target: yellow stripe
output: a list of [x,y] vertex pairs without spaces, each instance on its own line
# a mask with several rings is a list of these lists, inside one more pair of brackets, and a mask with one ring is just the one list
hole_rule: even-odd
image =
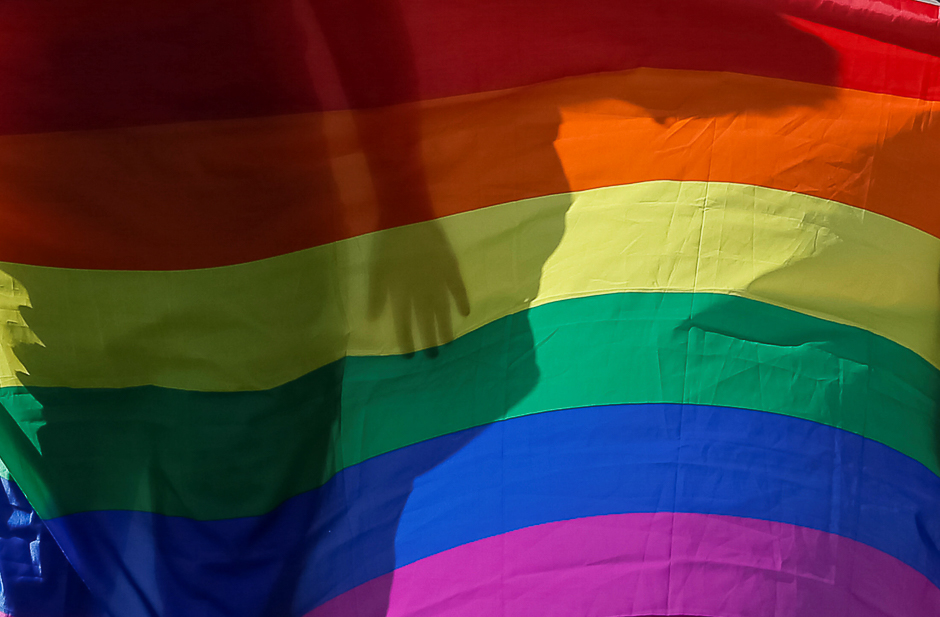
[[[705,291],[735,294],[868,329],[913,350],[938,366],[938,274],[940,239],[886,217],[828,200],[748,185],[662,181],[614,187],[520,201],[448,217],[439,221],[376,233],[275,258],[224,268],[163,272],[73,270],[2,263],[0,283],[0,383],[76,387],[121,387],[149,384],[194,390],[221,391],[263,389],[279,385],[343,356],[402,353],[413,338],[396,314],[420,314],[413,327],[418,347],[467,332],[526,307],[567,298],[617,291]],[[445,245],[434,241],[441,230],[448,238],[472,307],[469,316],[461,316],[451,296],[459,288],[448,277],[450,259]],[[370,291],[387,291],[383,311],[372,321],[368,311]],[[421,327],[444,313],[453,323],[431,337]]]

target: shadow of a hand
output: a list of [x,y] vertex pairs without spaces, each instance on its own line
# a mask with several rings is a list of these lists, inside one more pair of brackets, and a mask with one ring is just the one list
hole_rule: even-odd
[[[376,321],[386,309],[390,311],[401,353],[409,355],[420,349],[426,349],[429,356],[437,356],[437,347],[454,339],[452,303],[461,316],[468,316],[470,312],[469,299],[454,252],[442,228],[437,222],[430,222],[398,228],[392,233],[382,233],[376,239],[370,259],[369,318]],[[415,336],[413,328],[416,323],[420,339]]]

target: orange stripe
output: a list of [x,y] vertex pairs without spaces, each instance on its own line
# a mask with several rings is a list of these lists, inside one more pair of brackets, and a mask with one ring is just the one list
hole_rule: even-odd
[[[463,96],[367,112],[338,112],[89,132],[0,137],[0,252],[1,261],[85,268],[132,269],[185,269],[246,262],[418,220],[426,215],[403,194],[389,201],[393,214],[379,215],[363,152],[397,167],[401,187],[421,176],[411,163],[422,157],[436,217],[529,197],[658,179],[747,183],[808,194],[871,210],[940,236],[940,210],[932,203],[940,188],[935,162],[940,159],[940,129],[932,102],[757,77],[718,73],[640,70],[575,78],[506,91]],[[420,143],[393,142],[380,127],[411,122],[420,123]],[[361,144],[356,127],[373,127]]]

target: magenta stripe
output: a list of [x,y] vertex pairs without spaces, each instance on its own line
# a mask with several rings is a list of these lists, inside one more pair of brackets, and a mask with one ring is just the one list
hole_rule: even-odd
[[698,514],[653,513],[602,516],[546,524],[480,540],[415,562],[345,593],[309,613],[306,617],[477,617],[481,615],[524,617],[580,616],[699,615],[705,617],[803,617],[824,615],[862,617],[936,617],[940,602],[940,590],[914,569],[875,549],[840,536],[796,526],[761,520]]

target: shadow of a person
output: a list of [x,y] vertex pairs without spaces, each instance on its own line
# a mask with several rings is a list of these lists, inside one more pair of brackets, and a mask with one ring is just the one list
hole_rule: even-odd
[[[290,500],[269,515],[236,521],[189,521],[134,511],[110,517],[72,516],[68,535],[85,539],[65,551],[92,591],[113,615],[245,615],[272,616],[305,614],[354,585],[381,578],[368,606],[358,607],[361,617],[385,615],[396,562],[396,532],[414,480],[447,460],[489,423],[506,417],[539,380],[537,345],[525,310],[539,294],[543,266],[563,238],[568,196],[535,228],[540,236],[539,252],[515,265],[512,294],[515,302],[500,360],[507,362],[503,383],[474,383],[490,400],[473,428],[425,444],[423,457],[405,469],[357,468],[333,476],[321,488]],[[399,382],[410,387],[428,380],[449,380],[450,342],[461,320],[478,309],[474,289],[466,289],[461,264],[443,226],[434,220],[439,210],[425,173],[422,117],[405,106],[392,125],[367,110],[422,98],[417,68],[429,59],[417,57],[411,43],[419,35],[396,2],[332,1],[296,3],[297,33],[264,33],[264,19],[258,19],[258,38],[300,41],[278,60],[304,63],[309,20],[317,21],[349,107],[354,108],[364,169],[361,181],[373,187],[378,227],[396,229],[372,236],[366,306],[344,306],[344,284],[332,271],[305,271],[277,284],[303,290],[297,296],[307,309],[304,322],[279,324],[285,339],[300,331],[329,340],[349,337],[347,311],[369,313],[373,321],[392,320],[399,357],[379,359],[395,365]],[[836,60],[822,42],[794,29],[771,12],[684,1],[663,5],[606,1],[608,20],[593,24],[587,36],[624,39],[623,54],[597,70],[626,69],[665,62],[661,57],[692,59],[707,42],[742,55],[741,71],[780,73],[773,67],[795,49],[816,61],[817,82],[835,83]],[[100,451],[86,453],[96,484],[142,495],[141,501],[157,509],[178,495],[199,491],[223,504],[238,497],[215,485],[215,477],[244,472],[241,490],[262,502],[273,500],[279,488],[258,485],[247,469],[225,469],[226,461],[252,438],[243,427],[220,431],[204,444],[187,450],[169,445],[192,429],[182,424],[166,427],[162,437],[134,437],[152,429],[144,420],[121,441],[106,446],[122,468],[102,471],[94,461],[106,458]],[[368,364],[348,359],[329,364],[322,380],[305,382],[289,407],[276,398],[258,406],[257,417],[303,435],[278,454],[282,463],[302,465],[307,476],[328,478],[346,456],[342,446],[366,437],[353,431],[379,431],[396,423],[396,417],[377,418],[377,425],[362,427],[350,415],[350,391],[369,381]],[[263,151],[253,169],[220,169],[218,182],[200,188],[207,193],[246,192],[257,196],[265,217],[276,218],[288,210],[307,209],[310,226],[333,227],[329,235],[344,238],[348,230],[339,189],[326,164],[298,170],[291,183],[266,172]],[[684,101],[657,91],[571,93],[538,116],[536,155],[550,170],[540,194],[565,194],[570,187],[555,147],[562,120],[560,106],[603,96],[633,101],[661,124],[689,115]],[[52,465],[65,440],[74,439],[75,424],[102,425],[115,420],[122,406],[76,408],[38,387],[30,392],[43,407],[46,423],[38,432],[44,455]],[[519,17],[533,20],[513,27],[537,29],[543,19],[564,19],[564,3],[549,6],[526,0],[512,3]],[[298,158],[322,162],[331,158],[325,129],[312,122],[303,136]],[[37,354],[58,353],[64,342],[43,338],[43,297],[38,290],[26,318],[46,345]],[[697,25],[703,12],[728,12],[728,26],[717,43]],[[163,322],[152,325],[163,337],[184,330],[187,306],[170,306]],[[765,98],[762,109],[818,103],[812,96],[789,92]],[[332,538],[340,527],[369,542],[352,545]],[[710,115],[748,112],[719,101],[707,109]],[[224,426],[224,399],[235,394],[218,396],[217,427]],[[195,409],[209,399],[205,393],[186,393]],[[773,50],[751,45],[764,35],[778,44]],[[474,53],[453,48],[447,52],[473,63]],[[471,140],[460,158],[478,163]],[[186,167],[170,165],[166,177],[188,173]],[[668,32],[671,48],[664,57],[662,32]],[[393,487],[379,497],[370,497],[371,488]],[[528,230],[522,223],[514,232],[522,243]],[[375,388],[373,405],[381,407],[382,388]],[[547,49],[522,49],[519,54],[547,54]],[[440,401],[435,412],[445,416],[449,402]],[[471,3],[464,10],[486,10]],[[455,29],[465,24],[442,21]]]
[[[397,360],[399,388],[419,390],[424,381],[477,380],[475,391],[486,391],[494,401],[474,426],[421,444],[422,454],[403,467],[369,466],[330,481],[318,506],[324,509],[310,514],[311,527],[287,565],[265,614],[297,615],[319,606],[316,615],[349,614],[349,608],[323,604],[351,586],[369,581],[369,595],[357,597],[356,614],[364,617],[386,615],[396,561],[396,532],[415,480],[452,457],[490,423],[507,417],[515,405],[529,393],[539,380],[536,344],[525,308],[538,297],[543,266],[564,236],[567,203],[530,230],[523,219],[516,230],[522,244],[526,233],[540,233],[542,252],[514,267],[516,303],[506,331],[503,383],[449,373],[450,346],[435,348],[436,343],[448,343],[454,334],[453,320],[469,314],[475,295],[467,293],[454,272],[460,269],[441,226],[433,222],[399,230],[398,242],[410,248],[406,252],[391,242],[392,234],[376,237],[371,266],[369,314],[378,319],[384,309],[392,314],[399,346],[406,356]],[[774,66],[795,49],[812,59],[817,82],[834,84],[837,67],[834,53],[822,42],[797,30],[771,13],[707,3],[679,2],[668,11],[626,3],[610,4],[612,18],[596,36],[623,36],[616,28],[627,21],[633,31],[645,34],[662,29],[701,35],[695,24],[703,12],[716,11],[732,18],[721,44],[741,51],[762,35],[790,44],[752,52],[743,63],[756,73],[775,71]],[[566,174],[554,146],[562,123],[561,110],[564,105],[607,96],[639,105],[660,124],[691,116],[689,102],[674,91],[635,90],[625,97],[623,91],[574,93],[554,102],[555,107],[540,116],[517,115],[515,122],[540,121],[536,157],[552,169],[543,194],[567,192]],[[420,148],[421,118],[399,114],[394,128],[407,171],[372,153],[381,163],[369,166],[383,215],[426,202]],[[694,114],[706,108],[706,117],[821,103],[816,94],[803,90],[771,90],[747,109],[704,91]],[[639,66],[663,44],[652,36],[635,47],[622,63],[626,69]],[[357,16],[352,4],[325,20],[317,12],[325,31]],[[409,36],[401,16],[383,15],[387,37]],[[681,48],[669,50],[678,57],[691,57],[700,42],[699,37],[688,37]],[[420,63],[407,53],[396,56],[405,76],[402,83],[413,83],[408,63]],[[546,14],[544,4],[516,2],[521,15]],[[407,356],[423,347],[432,361],[408,365]],[[372,431],[391,430],[396,418],[373,418]],[[415,91],[402,92],[400,83],[392,99],[408,101],[418,98]],[[380,46],[358,49],[358,59],[382,53]],[[434,216],[434,204],[418,206],[422,219]],[[469,149],[456,159],[475,162],[476,153]],[[349,383],[367,383],[368,375],[347,376]],[[447,414],[448,401],[441,400],[436,413]],[[412,420],[434,423],[433,417]],[[380,179],[390,172],[395,181]],[[381,398],[381,387],[370,392]],[[448,127],[443,130],[460,131],[464,127]],[[500,128],[511,134],[512,124]],[[347,533],[333,533],[344,526]]]

